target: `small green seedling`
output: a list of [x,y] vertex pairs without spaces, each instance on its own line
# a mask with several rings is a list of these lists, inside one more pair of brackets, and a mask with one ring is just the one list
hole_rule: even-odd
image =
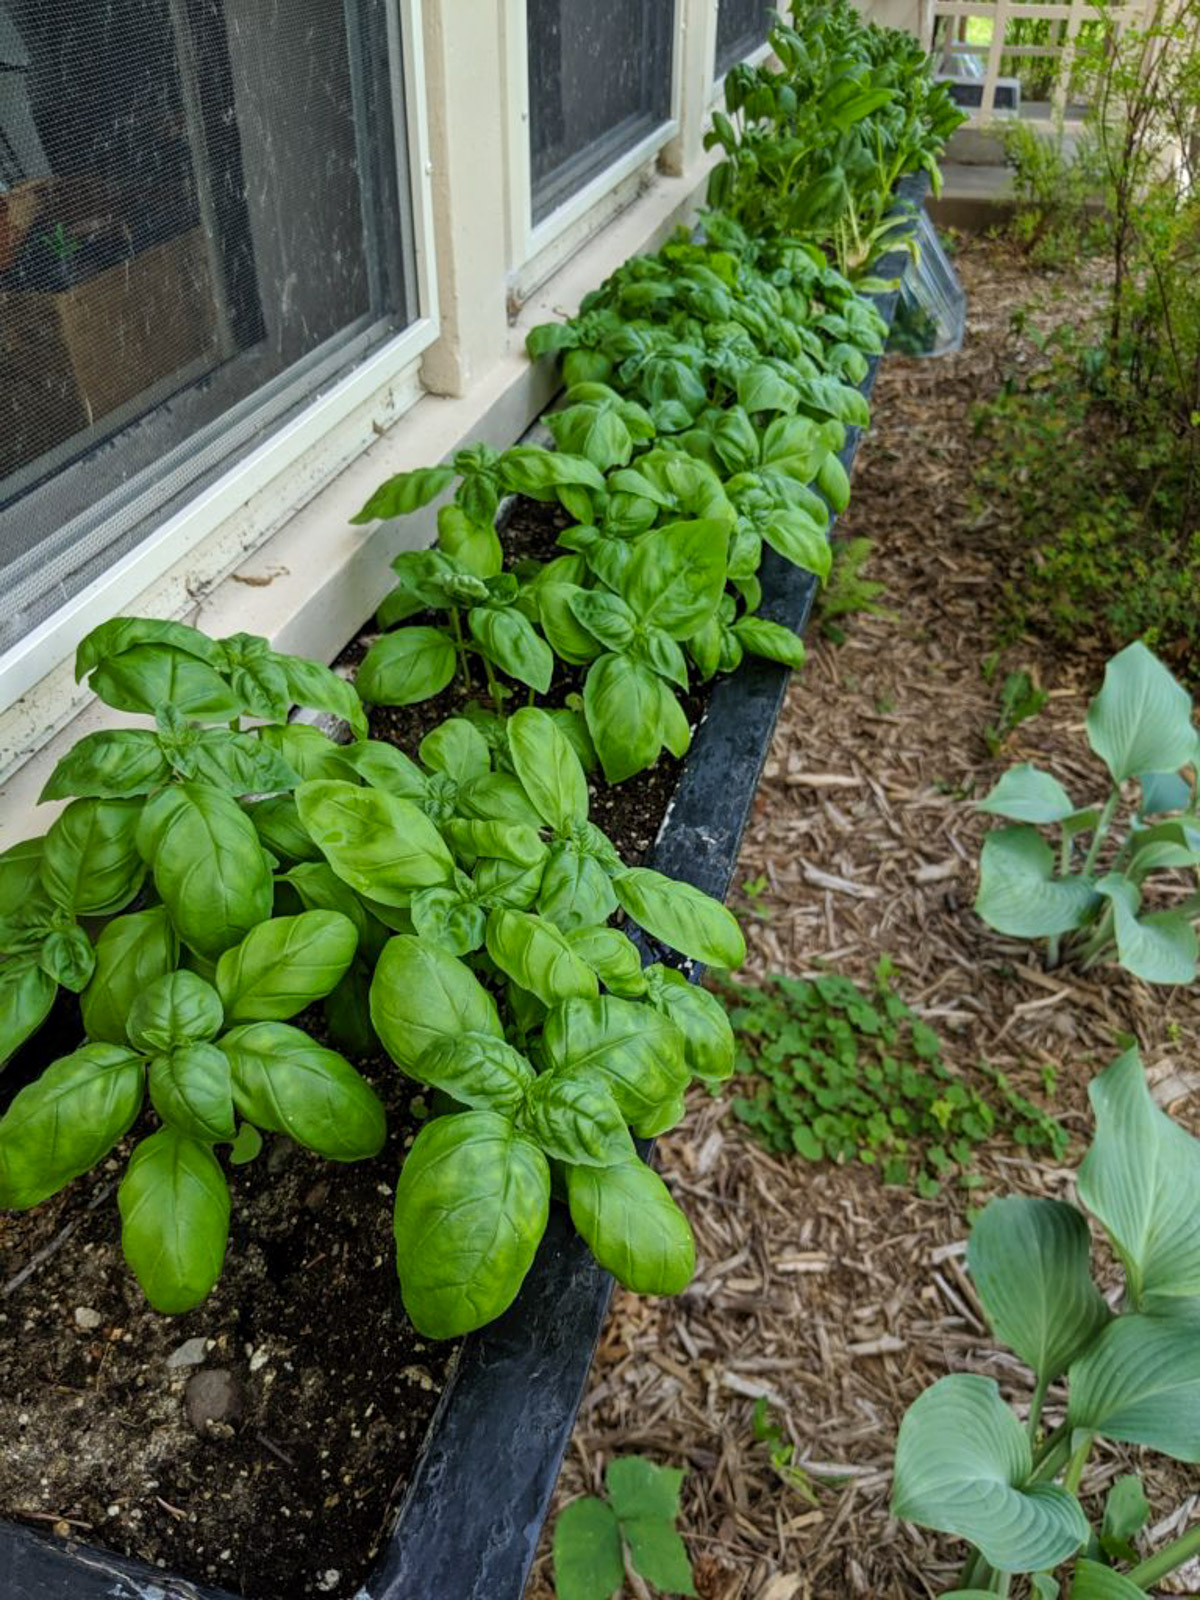
[[665,1596],[695,1596],[693,1573],[685,1545],[676,1528],[680,1488],[685,1475],[681,1469],[660,1466],[640,1456],[611,1459],[606,1470],[607,1497],[588,1496],[572,1502],[558,1515],[553,1544],[554,1581],[558,1600],[611,1600],[626,1593],[626,1562],[655,1593]]
[[1023,722],[1037,715],[1043,708],[1048,698],[1047,693],[1036,686],[1027,670],[1020,670],[1006,675],[996,722],[985,725],[984,738],[990,754],[994,757],[1000,753],[1017,727]]
[[752,1421],[754,1437],[757,1442],[767,1445],[772,1467],[783,1482],[813,1504],[818,1503],[813,1481],[807,1472],[795,1463],[795,1448],[787,1439],[781,1426],[770,1417],[768,1399],[764,1394],[756,1401]]

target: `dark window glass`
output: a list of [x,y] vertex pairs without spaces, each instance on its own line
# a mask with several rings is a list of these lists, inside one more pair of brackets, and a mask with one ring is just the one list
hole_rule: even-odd
[[538,223],[668,119],[670,113],[673,0],[527,0],[533,221]]
[[750,54],[764,42],[767,36],[769,5],[762,0],[719,0],[717,28],[716,59],[716,73],[719,78],[733,65]]
[[0,649],[11,644],[135,544],[155,519],[264,438],[271,427],[413,317],[406,189],[398,175],[393,84],[400,81],[388,20],[389,0],[0,0],[0,582],[6,595]]

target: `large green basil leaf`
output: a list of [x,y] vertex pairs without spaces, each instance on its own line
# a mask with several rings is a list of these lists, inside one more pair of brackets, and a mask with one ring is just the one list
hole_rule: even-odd
[[[429,780],[414,761],[393,746],[377,740],[367,740],[341,748],[339,752],[340,760],[371,786],[405,799],[421,802],[426,796]],[[345,773],[331,772],[319,776],[340,777]]]
[[600,926],[618,909],[618,903],[607,873],[595,858],[582,852],[574,842],[560,841],[552,846],[541,878],[537,901],[537,911],[567,934]]
[[439,946],[455,956],[463,956],[477,950],[484,942],[487,918],[485,908],[478,901],[476,885],[462,873],[457,873],[455,887],[436,887],[414,893],[410,910],[414,930],[421,938]]
[[405,906],[413,890],[448,882],[453,876],[454,862],[438,830],[414,803],[376,789],[360,788],[348,782],[321,780],[302,784],[295,794],[302,822],[335,871],[357,891],[387,905]]
[[58,762],[39,798],[42,802],[74,796],[103,798],[135,796],[149,793],[170,779],[172,769],[155,734],[147,730],[113,730],[87,734]]
[[301,779],[345,776],[343,758],[348,752],[318,728],[298,722],[291,722],[281,725],[259,726],[254,735],[276,752]]
[[394,1220],[398,1270],[405,1307],[417,1330],[429,1338],[456,1338],[495,1319],[512,1303],[532,1263],[549,1215],[550,1177],[546,1156],[505,1118],[489,1111],[476,1110],[439,1118],[420,1132],[403,1165],[397,1187]]
[[63,987],[77,993],[83,990],[93,975],[95,964],[94,951],[86,933],[81,927],[74,926],[67,928],[55,928],[46,934],[38,954],[39,964],[44,972]]
[[182,623],[161,619],[116,617],[96,627],[78,644],[75,662],[75,675],[77,682],[102,661],[122,654],[140,645],[162,645],[192,656],[219,673],[227,668],[227,659],[221,645],[199,630]]
[[574,1166],[611,1167],[638,1159],[627,1125],[610,1087],[600,1080],[554,1071],[540,1075],[529,1089],[521,1125],[548,1156]]
[[486,739],[475,725],[463,717],[452,717],[435,728],[422,739],[419,748],[420,760],[430,769],[444,774],[461,785],[489,774],[491,769],[491,754]]
[[610,1084],[620,1110],[638,1132],[657,1121],[664,1108],[673,1106],[688,1081],[681,1034],[671,1021],[646,1005],[609,996],[592,999],[570,999],[555,1007],[547,1016],[542,1043],[549,1066],[578,1077],[598,1076]]
[[58,991],[58,983],[31,957],[19,957],[0,962],[0,1067],[39,1028],[49,1014]]
[[157,906],[152,909],[115,918],[102,930],[95,947],[96,962],[93,977],[81,995],[81,1011],[84,1028],[89,1038],[121,1045],[127,1044],[126,1023],[134,1004],[149,984],[175,970],[179,955],[179,942],[165,907]]
[[538,446],[517,446],[504,452],[501,462],[501,473],[504,485],[509,491],[535,499],[554,499],[559,486],[579,485],[600,491],[605,489],[605,481],[601,472],[589,461],[562,451],[550,451]]
[[494,772],[471,781],[460,790],[458,800],[463,816],[481,821],[502,822],[521,825],[536,831],[541,827],[541,820],[517,778],[508,772]]
[[421,702],[437,694],[451,682],[455,674],[457,659],[453,642],[445,632],[429,626],[412,626],[383,636],[369,650],[357,671],[355,685],[362,699],[369,703],[402,706]]
[[654,671],[632,657],[610,653],[600,657],[589,669],[584,688],[584,705],[589,730],[608,783],[616,784],[654,764],[663,742],[659,680]]
[[149,1075],[149,1091],[151,1102],[162,1121],[180,1133],[205,1143],[232,1142],[236,1133],[230,1064],[223,1052],[211,1043],[196,1043],[180,1046],[151,1060]]
[[636,613],[620,596],[603,589],[579,589],[572,590],[568,603],[574,617],[601,645],[610,650],[621,651],[629,647],[635,636],[638,620]]
[[41,866],[44,841],[40,836],[18,842],[0,854],[0,921],[25,915],[38,904],[43,904],[49,909],[49,901],[42,883]]
[[1131,1301],[1136,1308],[1147,1309],[1200,1295],[1200,1233],[1194,1222],[1200,1206],[1200,1144],[1153,1102],[1136,1048],[1122,1055],[1088,1085],[1096,1122],[1096,1135],[1076,1177],[1079,1198],[1106,1228],[1124,1267]]
[[540,818],[556,832],[566,832],[574,822],[587,820],[589,804],[587,780],[578,756],[551,716],[535,708],[521,708],[509,718],[506,729],[507,742],[515,773]]
[[145,1084],[143,1059],[134,1051],[105,1043],[92,1043],[50,1065],[40,1077],[17,1093],[0,1122],[0,1209],[28,1209],[41,1202],[98,1163],[130,1129],[142,1105]]
[[126,1024],[129,1040],[137,1048],[148,1053],[169,1051],[179,1045],[211,1040],[222,1029],[223,1011],[217,991],[194,971],[181,970],[171,972],[148,983],[130,1006]]
[[547,581],[538,585],[535,592],[537,615],[546,639],[559,657],[570,664],[579,665],[588,663],[601,653],[601,647],[592,633],[579,622],[575,609],[576,597],[587,592],[573,584],[563,581]]
[[636,1293],[662,1295],[680,1293],[690,1282],[695,1269],[695,1245],[691,1228],[660,1177],[637,1158],[620,1165],[603,1167],[574,1165],[566,1173],[571,1220],[599,1263],[626,1287]]
[[892,1509],[895,1516],[972,1541],[997,1572],[1026,1572],[1053,1568],[1076,1552],[1088,1538],[1089,1526],[1075,1496],[1054,1484],[1029,1482],[1033,1465],[1029,1437],[1011,1409],[1005,1405],[993,1380],[971,1374],[956,1374],[940,1379],[917,1398],[902,1421],[897,1442]]
[[47,894],[57,905],[77,915],[106,915],[122,908],[133,898],[145,877],[145,865],[139,853],[137,839],[144,803],[141,799],[80,799],[71,802],[50,827],[43,842],[42,881]]
[[92,673],[88,686],[107,704],[123,711],[153,715],[161,705],[172,705],[185,716],[205,721],[230,721],[246,709],[241,698],[218,672],[192,655],[165,645],[141,644],[106,659]]
[[215,728],[203,730],[186,751],[187,777],[213,786],[239,797],[252,794],[269,794],[289,790],[299,781],[298,775],[276,749],[253,734]]
[[659,627],[675,639],[684,639],[701,627],[715,611],[724,589],[729,528],[717,520],[702,519],[669,524],[638,541],[623,577],[622,595],[644,624]]
[[597,976],[588,965],[574,953],[563,934],[551,923],[523,910],[493,910],[487,919],[486,949],[498,968],[522,988],[530,991],[547,1006],[572,997],[588,998],[598,994]]
[[358,525],[408,515],[433,501],[448,488],[457,475],[454,466],[442,465],[436,467],[415,469],[394,475],[377,488],[351,522]]
[[465,963],[411,935],[399,935],[388,941],[378,962],[371,988],[371,1017],[376,1030],[391,1058],[406,1069],[413,1067],[433,1041],[466,1032],[483,1033],[501,1039],[505,1036],[493,999]]
[[1108,661],[1101,690],[1092,701],[1087,714],[1087,728],[1090,744],[1107,766],[1115,783],[1146,772],[1174,772],[1195,760],[1196,741],[1190,696],[1145,645],[1137,640]]
[[365,1079],[340,1055],[315,1043],[306,1033],[283,1022],[258,1022],[234,1028],[217,1042],[231,1065],[234,1102],[242,1118],[261,1129],[286,1135],[299,1144],[335,1161],[351,1162],[374,1157],[382,1147],[386,1136],[385,1109]]
[[213,959],[271,914],[273,892],[270,865],[248,816],[228,794],[208,786],[188,783],[162,791],[147,802],[137,832],[138,850],[150,865],[157,890],[183,942],[203,957]]
[[1056,1378],[1089,1346],[1111,1315],[1090,1274],[1088,1227],[1081,1213],[1069,1204],[1042,1197],[1012,1196],[993,1199],[974,1223],[970,1235],[967,1265],[992,1331],[1026,1363],[1043,1383]]
[[264,847],[280,861],[290,864],[298,862],[321,862],[323,858],[300,821],[294,795],[278,794],[245,806],[246,810]]
[[541,693],[548,692],[553,675],[554,654],[526,617],[513,607],[499,608],[473,607],[468,614],[469,628],[486,659],[512,677]]
[[448,1094],[466,1106],[494,1111],[512,1120],[524,1102],[527,1092],[535,1081],[534,1072],[523,1055],[503,1040],[484,1033],[465,1033],[436,1039],[423,1053],[414,1067],[407,1069],[413,1077]]
[[647,991],[647,981],[643,972],[641,954],[631,940],[618,929],[606,926],[590,926],[567,931],[566,936],[572,950],[587,963],[610,992],[626,998],[637,998]]
[[476,898],[481,906],[490,909],[499,907],[522,910],[530,908],[538,898],[543,880],[543,865],[539,863],[531,867],[495,858],[481,858],[474,869],[473,880]]
[[362,900],[333,870],[326,861],[322,860],[315,863],[302,863],[290,869],[282,880],[292,885],[306,910],[336,911],[350,920],[357,931],[359,952],[373,963],[386,940],[386,930],[379,920],[368,912]]
[[222,1169],[208,1147],[168,1126],[137,1144],[118,1192],[124,1254],[154,1310],[171,1315],[189,1310],[205,1301],[221,1275],[228,1236],[231,1199]]
[[745,941],[735,918],[722,904],[694,887],[646,868],[629,868],[613,876],[614,889],[623,908],[648,934],[678,951],[709,966],[734,969],[745,960]]
[[549,849],[534,825],[486,820],[456,819],[445,825],[445,832],[456,852],[469,863],[479,858],[507,861],[522,868],[538,868],[545,862]]
[[300,707],[328,712],[348,723],[357,738],[366,738],[368,729],[367,719],[358,693],[350,682],[323,664],[298,656],[278,655],[274,658],[283,671],[291,700]]
[[644,969],[650,1003],[673,1021],[683,1037],[685,1063],[694,1075],[708,1082],[718,1082],[727,1079],[733,1072],[736,1054],[736,1043],[732,1027],[724,1008],[715,996],[697,984],[690,983],[681,973],[658,963]]
[[438,514],[438,545],[443,552],[461,565],[468,573],[483,579],[498,575],[503,569],[504,552],[495,529],[489,521],[476,521],[457,505],[441,507]]
[[244,710],[251,715],[279,722],[286,719],[290,703],[285,673],[265,637],[240,632],[221,640],[227,656],[230,683]]
[[289,917],[274,918],[251,930],[241,942],[224,952],[217,963],[216,984],[228,1024],[260,1020],[285,1020],[334,989],[349,968],[359,944],[355,923],[337,911],[313,910]]
[[797,670],[803,666],[806,658],[803,640],[790,628],[756,616],[745,616],[735,623],[732,633],[742,646],[753,654]]

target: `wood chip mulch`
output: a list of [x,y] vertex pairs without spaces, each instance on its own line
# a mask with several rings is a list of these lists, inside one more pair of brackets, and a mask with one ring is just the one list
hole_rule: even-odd
[[[1149,989],[1115,969],[1044,971],[1039,950],[994,935],[972,912],[979,847],[989,822],[972,808],[1007,766],[1022,759],[1047,764],[1079,799],[1102,792],[1103,774],[1088,752],[1082,723],[1104,663],[1100,650],[1068,653],[1028,636],[1005,649],[990,683],[982,669],[1001,632],[1001,586],[1017,569],[1010,529],[972,490],[972,409],[1034,354],[1010,328],[1011,312],[1036,300],[1042,324],[1064,318],[1086,285],[1037,275],[995,241],[968,241],[957,262],[969,294],[969,332],[962,352],[928,362],[890,358],[883,370],[843,532],[877,542],[867,575],[883,581],[894,617],[850,617],[841,647],[812,636],[808,666],[793,680],[734,882],[768,881],[761,894],[734,893],[751,945],[746,977],[834,970],[868,984],[881,954],[895,962],[897,992],[941,1034],[947,1064],[964,1072],[982,1057],[1059,1115],[1073,1134],[1073,1151],[1061,1169],[997,1140],[979,1158],[988,1193],[1017,1191],[1071,1197],[1071,1172],[1089,1132],[1086,1083],[1118,1052],[1120,1035],[1136,1035],[1162,1104],[1198,1128],[1200,1004],[1194,990]],[[927,1202],[860,1167],[816,1166],[767,1154],[729,1113],[730,1097],[696,1094],[685,1124],[660,1143],[660,1166],[696,1229],[699,1265],[694,1284],[674,1301],[648,1301],[617,1294],[559,1484],[556,1506],[601,1487],[609,1458],[634,1452],[688,1469],[680,1526],[690,1548],[702,1600],[910,1600],[953,1588],[964,1547],[892,1521],[888,1513],[892,1451],[899,1419],[920,1390],[949,1370],[991,1374],[1023,1413],[1032,1385],[1020,1362],[991,1343],[965,1271],[965,1196],[957,1190]],[[1134,1464],[1145,1474],[1155,1545],[1189,1525],[1200,1507],[1200,1473],[1142,1453],[1101,1447],[1084,1487],[1093,1495]],[[1049,694],[1048,705],[992,759],[982,729],[996,718],[1004,673],[1023,667]],[[756,1397],[766,1394],[805,1469],[823,1479],[815,1506],[778,1478],[750,1423]],[[552,1598],[551,1516],[525,1600]],[[1054,1099],[1044,1097],[1043,1067],[1058,1070]],[[1061,1418],[1061,1391],[1046,1408],[1051,1423]],[[1200,1587],[1185,1569],[1178,1593]]]

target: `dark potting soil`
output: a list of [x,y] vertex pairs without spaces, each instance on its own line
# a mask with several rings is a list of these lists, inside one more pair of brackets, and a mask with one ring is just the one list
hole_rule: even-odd
[[[234,1202],[230,1242],[223,1279],[205,1305],[179,1318],[149,1310],[122,1257],[115,1191],[132,1137],[97,1170],[30,1214],[0,1216],[0,1513],[39,1530],[78,1538],[256,1600],[350,1599],[363,1583],[385,1541],[458,1347],[422,1341],[404,1315],[394,1268],[390,1216],[396,1172],[418,1122],[411,1105],[419,1092],[386,1058],[358,1062],[388,1106],[390,1140],[374,1162],[334,1165],[276,1138],[252,1164],[228,1170]],[[646,857],[667,812],[682,764],[665,754],[653,769],[611,788],[597,771],[591,779],[592,817],[631,864]],[[434,699],[412,708],[373,708],[370,733],[415,755],[423,735],[481,695],[454,684]],[[503,532],[507,563],[554,556],[556,535],[569,521],[557,506],[518,500]],[[560,668],[544,704],[559,705],[582,688],[582,674]],[[376,633],[369,624],[347,648],[338,664],[356,665]],[[694,728],[709,698],[703,686],[682,702]]]

